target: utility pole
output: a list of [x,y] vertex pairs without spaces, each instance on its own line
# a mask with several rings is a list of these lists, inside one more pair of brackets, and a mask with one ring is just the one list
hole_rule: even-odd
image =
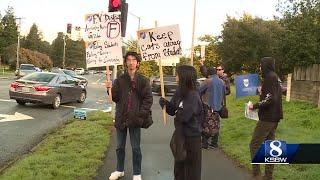
[[19,68],[19,57],[20,43],[20,35],[21,21],[22,18],[20,17],[15,19],[18,20],[18,29],[17,27],[18,32],[18,36],[17,47],[16,62],[16,70],[20,69]]
[[194,51],[194,40],[195,26],[196,9],[196,0],[194,0],[194,7],[193,20],[193,24],[192,37],[191,52],[191,58],[190,65],[193,66]]
[[64,70],[65,68],[65,50],[66,44],[65,40],[66,36],[67,35],[63,34],[63,59],[62,66]]

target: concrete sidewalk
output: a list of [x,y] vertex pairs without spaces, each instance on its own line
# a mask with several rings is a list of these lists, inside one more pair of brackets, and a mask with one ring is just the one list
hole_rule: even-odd
[[[170,140],[174,129],[172,117],[168,116],[168,122],[166,126],[162,121],[162,113],[158,104],[159,97],[154,96],[153,115],[154,124],[147,130],[143,129],[142,131],[141,146],[143,158],[142,161],[142,179],[147,180],[173,180],[173,162],[174,160],[169,145]],[[230,160],[229,160],[221,150],[218,149],[214,150],[203,150],[202,159],[202,180],[247,180],[252,178],[246,170],[239,168]],[[115,154],[116,145],[115,130],[113,134],[109,149],[104,160],[104,164],[99,168],[97,177],[94,179],[101,180],[105,180],[109,178],[110,173],[114,171],[116,167],[116,152]],[[130,142],[128,133],[126,149],[125,170],[125,177],[120,180],[132,180],[132,155]]]

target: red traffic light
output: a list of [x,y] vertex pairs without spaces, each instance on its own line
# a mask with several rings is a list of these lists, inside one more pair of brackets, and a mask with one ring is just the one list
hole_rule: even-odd
[[71,34],[72,26],[71,22],[70,24],[69,22],[67,25],[67,33]]
[[109,0],[109,12],[111,12],[120,11],[121,5],[121,0]]

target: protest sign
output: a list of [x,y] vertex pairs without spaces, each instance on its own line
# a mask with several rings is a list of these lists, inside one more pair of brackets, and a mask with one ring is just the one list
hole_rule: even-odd
[[85,20],[86,26],[84,30],[84,39],[86,42],[86,55],[87,67],[99,67],[113,65],[117,65],[122,64],[122,45],[120,16],[120,12],[108,13],[99,13],[89,14],[85,15]]
[[249,108],[251,104],[252,106],[252,104],[249,100],[249,102],[245,104],[245,116],[246,118],[258,121],[259,120],[258,115],[258,114],[257,110],[250,110]]
[[256,95],[257,93],[257,89],[259,85],[259,78],[258,74],[246,74],[248,75],[244,75],[236,76],[235,78],[236,92],[236,96],[237,98],[243,96],[249,96]]
[[142,30],[138,31],[138,42],[139,48],[141,52],[141,56],[144,61],[156,60],[170,58],[168,57],[181,56],[182,54],[182,50],[181,45],[179,25],[170,25],[172,26],[168,26],[150,29]]

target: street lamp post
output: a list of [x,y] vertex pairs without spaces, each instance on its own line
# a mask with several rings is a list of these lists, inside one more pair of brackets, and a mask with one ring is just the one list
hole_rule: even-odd
[[20,43],[20,32],[21,22],[21,18],[16,18],[17,21],[18,19],[18,29],[17,27],[18,32],[18,36],[17,47],[16,62],[16,70],[20,69],[19,68],[19,57]]
[[62,66],[64,70],[65,68],[65,48],[66,44],[65,39],[66,35],[63,35],[63,59]]
[[193,25],[192,36],[191,51],[191,56],[190,65],[193,66],[194,51],[194,40],[195,26],[196,9],[196,0],[194,0],[194,6],[193,21]]

